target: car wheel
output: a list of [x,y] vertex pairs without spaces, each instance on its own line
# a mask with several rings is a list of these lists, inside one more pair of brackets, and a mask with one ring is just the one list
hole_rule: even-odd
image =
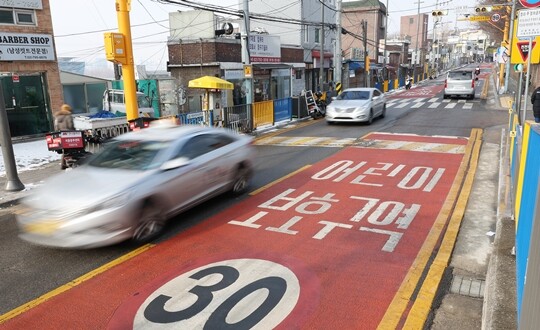
[[143,208],[140,216],[139,221],[133,235],[132,240],[137,243],[146,243],[152,240],[160,235],[163,230],[165,226],[166,220],[163,215],[161,209],[153,203],[146,203]]
[[383,104],[383,108],[381,113],[380,118],[384,118],[386,115],[386,104]]
[[246,192],[248,189],[251,177],[251,171],[246,165],[242,165],[237,169],[231,190],[232,194],[235,195],[240,195]]
[[370,125],[373,123],[373,111],[371,108],[370,112],[369,117],[367,121],[367,124]]
[[448,95],[444,94],[443,97],[443,99],[448,99]]

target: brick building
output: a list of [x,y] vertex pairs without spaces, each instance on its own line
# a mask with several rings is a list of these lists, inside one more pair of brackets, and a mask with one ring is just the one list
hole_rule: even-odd
[[14,0],[9,2],[12,7],[0,7],[0,23],[2,27],[0,34],[0,81],[3,92],[12,137],[40,134],[52,130],[52,113],[54,109],[59,109],[63,101],[63,95],[53,36],[54,36],[50,10],[49,0]]
[[[300,46],[282,45],[278,37],[265,34],[251,36],[261,42],[251,44],[267,47],[268,57],[258,57],[259,61],[253,59],[255,52],[251,52],[253,73],[253,94],[246,90],[250,86],[246,82],[242,60],[242,51],[241,40],[233,37],[216,37],[214,33],[215,27],[213,14],[189,12],[170,13],[171,35],[168,43],[169,61],[167,67],[172,77],[177,79],[179,86],[186,98],[186,103],[181,106],[180,112],[189,112],[201,110],[204,90],[187,88],[189,81],[203,76],[214,76],[225,79],[235,85],[235,89],[229,92],[221,91],[221,98],[216,98],[217,103],[208,106],[212,109],[267,100],[278,99],[298,95],[304,87],[305,70],[304,51]],[[189,20],[190,15],[196,15],[202,21],[210,22],[208,27],[203,28],[199,26],[197,31],[190,31],[183,22]],[[253,95],[253,100],[249,100],[246,95]],[[202,15],[206,15],[203,20]]]

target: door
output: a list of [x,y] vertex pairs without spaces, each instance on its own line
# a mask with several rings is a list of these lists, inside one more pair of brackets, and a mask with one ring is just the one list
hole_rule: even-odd
[[52,120],[47,110],[48,108],[46,101],[47,92],[44,88],[44,84],[45,78],[44,74],[30,74],[26,75],[12,75],[0,77],[0,82],[3,89],[4,97],[4,103],[6,107],[11,136],[14,137],[39,134],[51,131],[51,126]]

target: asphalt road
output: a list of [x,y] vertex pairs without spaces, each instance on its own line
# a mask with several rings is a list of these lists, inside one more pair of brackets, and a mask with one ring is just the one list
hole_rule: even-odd
[[[293,138],[290,144],[277,145],[273,143],[257,145],[256,173],[252,183],[252,191],[260,188],[294,171],[328,158],[343,149],[345,145],[330,147],[300,142],[310,140],[301,138],[329,137],[338,141],[344,139],[358,139],[371,132],[380,132],[469,137],[473,128],[485,128],[485,140],[498,143],[498,132],[507,119],[507,110],[494,107],[489,101],[480,99],[482,84],[477,85],[477,97],[473,102],[454,99],[443,102],[441,88],[444,80],[440,78],[426,83],[422,86],[434,93],[425,97],[422,105],[418,105],[418,98],[413,99],[402,97],[397,93],[388,98],[387,117],[375,120],[372,125],[352,124],[327,125],[324,120],[311,121],[300,123],[295,127],[268,133],[262,137],[274,136]],[[13,214],[15,207],[0,215],[0,274],[2,278],[0,285],[0,315],[20,306],[105,264],[137,248],[129,243],[104,248],[82,251],[58,250],[32,246],[19,240]],[[166,234],[155,243],[167,241],[176,235],[241,202],[246,196],[235,198],[220,196],[173,219],[167,229]],[[456,106],[447,108],[450,103]],[[464,107],[464,103],[473,105]]]

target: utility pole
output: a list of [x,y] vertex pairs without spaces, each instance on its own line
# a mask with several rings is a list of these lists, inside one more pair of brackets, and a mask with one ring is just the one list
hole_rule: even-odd
[[[512,5],[511,14],[509,18],[507,18],[507,22],[510,21],[509,30],[509,34],[508,32],[509,37],[508,44],[507,42],[509,53],[508,51],[508,55],[509,59],[511,56],[511,53],[513,41],[513,37],[514,23],[516,7],[516,0],[512,0]],[[509,80],[510,74],[509,75],[510,69],[511,60],[507,60],[505,70],[506,73],[504,83],[504,87],[503,91],[506,93],[508,89]],[[530,54],[532,54],[533,53],[529,50]],[[506,34],[505,36],[502,37],[506,37]]]
[[[248,0],[243,0],[244,21],[244,25],[245,35],[242,35],[242,62],[246,65],[251,65],[250,58],[249,46],[250,30],[249,9],[249,5]],[[246,103],[250,105],[253,101],[253,77],[246,78],[249,91],[246,91]]]
[[135,75],[131,33],[130,16],[129,16],[131,0],[116,0],[116,7],[119,33],[124,36],[126,60],[122,67],[122,72],[124,87],[124,96],[125,100],[127,121],[130,122],[138,118],[138,108],[136,96]]
[[413,76],[415,84],[418,80],[416,77],[416,66],[417,62],[420,63],[419,58],[418,52],[419,50],[418,46],[419,44],[419,40],[418,40],[420,32],[420,4],[424,2],[418,0],[416,3],[418,4],[417,21],[416,44],[415,49],[414,63],[414,67]]
[[383,58],[383,81],[384,81],[388,80],[387,61],[386,52],[387,54],[387,44],[388,24],[388,0],[386,2],[385,25],[384,38]]
[[5,189],[7,191],[22,191],[25,187],[18,177],[15,159],[11,137],[7,113],[5,105],[3,90],[2,86],[0,84],[0,141],[6,172],[7,183]]
[[342,37],[341,28],[341,4],[342,0],[337,0],[336,3],[336,40],[334,58],[334,67],[335,65],[334,74],[334,83],[341,83],[342,77],[342,62],[341,35]]
[[369,87],[369,72],[367,69],[367,57],[368,59],[367,50],[367,20],[363,20],[361,21],[362,27],[362,33],[364,52],[364,70],[365,68],[364,77],[364,87]]
[[323,86],[324,82],[324,45],[325,35],[324,31],[325,23],[324,15],[325,9],[324,0],[321,0],[321,19],[320,40],[320,61],[319,86],[319,90],[322,91],[324,90]]

